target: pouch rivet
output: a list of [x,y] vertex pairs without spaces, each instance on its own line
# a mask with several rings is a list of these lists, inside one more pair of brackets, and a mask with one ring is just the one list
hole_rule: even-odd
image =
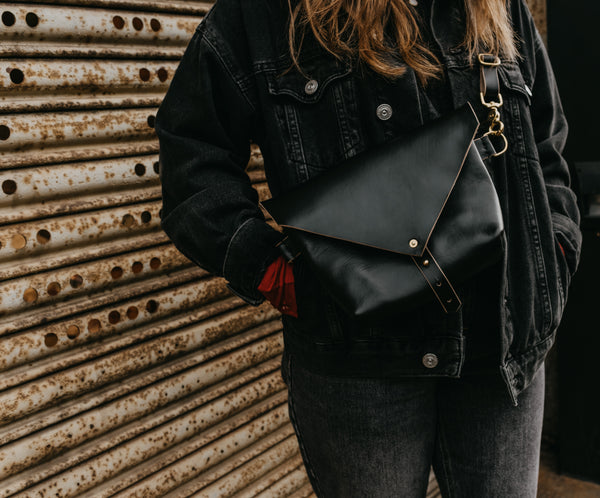
[[409,242],[409,246],[412,248],[416,248],[418,245],[419,244],[417,239],[411,239]]
[[424,267],[428,267],[430,263],[429,260],[428,261],[427,259],[422,262],[422,263]]

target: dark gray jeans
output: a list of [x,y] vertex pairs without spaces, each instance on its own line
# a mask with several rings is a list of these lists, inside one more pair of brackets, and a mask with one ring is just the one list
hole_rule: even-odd
[[466,376],[459,379],[441,378],[413,378],[400,380],[352,379],[317,375],[304,369],[285,354],[282,371],[289,390],[290,417],[299,440],[302,456],[313,488],[319,498],[425,498],[430,468],[432,464],[444,498],[532,498],[536,497],[544,397],[544,368],[538,371],[532,383],[519,397],[519,407],[511,404],[499,372]]

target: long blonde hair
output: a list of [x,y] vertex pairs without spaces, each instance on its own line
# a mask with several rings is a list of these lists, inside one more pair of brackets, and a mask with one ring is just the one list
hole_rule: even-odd
[[[318,43],[337,58],[358,58],[376,72],[388,78],[395,78],[405,73],[406,67],[393,62],[394,53],[399,55],[416,73],[421,82],[425,83],[431,78],[438,78],[440,71],[439,62],[435,56],[424,44],[420,35],[418,19],[408,0],[299,0],[296,6],[292,7],[292,0],[288,0],[290,15],[288,39],[293,64],[301,70],[298,59],[306,29],[310,27]],[[506,6],[505,0],[464,0],[466,27],[462,45],[466,47],[470,56],[481,50],[511,59],[515,58],[517,54],[514,36]],[[387,26],[391,21],[394,35],[394,43],[386,42],[384,35]],[[300,41],[297,47],[298,34]]]

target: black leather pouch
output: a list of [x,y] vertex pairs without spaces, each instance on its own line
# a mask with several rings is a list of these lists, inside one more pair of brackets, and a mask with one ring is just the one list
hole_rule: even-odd
[[462,302],[453,287],[498,260],[502,249],[503,222],[499,201],[490,176],[473,141],[479,124],[471,105],[466,105],[403,136],[361,153],[277,197],[261,203],[288,236],[286,242],[294,251],[302,254],[325,288],[351,316],[375,318],[395,314],[436,298],[446,312],[458,311]]

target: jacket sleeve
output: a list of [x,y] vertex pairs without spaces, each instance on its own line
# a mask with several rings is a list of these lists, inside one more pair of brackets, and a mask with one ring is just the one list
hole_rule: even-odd
[[250,155],[250,141],[257,122],[256,104],[250,99],[251,76],[236,66],[236,59],[223,40],[207,29],[205,18],[194,34],[175,73],[167,93],[157,112],[155,127],[160,146],[160,172],[163,200],[161,223],[163,229],[178,249],[195,264],[227,280],[229,289],[251,305],[258,305],[265,299],[257,288],[268,265],[281,253],[275,245],[283,238],[282,234],[267,224],[258,204],[258,195],[245,171]]
[[545,182],[552,218],[554,232],[557,240],[564,249],[570,273],[575,273],[579,261],[582,238],[579,226],[580,214],[575,193],[571,188],[569,168],[562,154],[567,139],[568,127],[551,64],[543,41],[528,11],[528,16],[531,23],[535,72],[533,81],[531,113],[536,145]]

